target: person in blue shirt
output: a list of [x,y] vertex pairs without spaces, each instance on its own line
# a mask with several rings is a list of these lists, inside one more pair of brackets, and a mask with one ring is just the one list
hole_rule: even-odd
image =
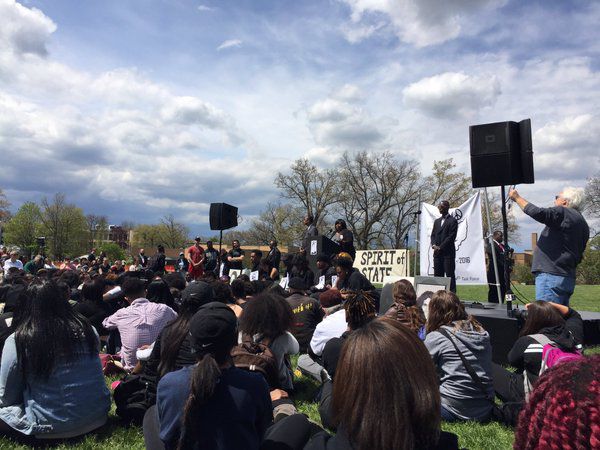
[[258,449],[267,428],[272,423],[272,406],[268,386],[262,375],[235,368],[230,355],[231,350],[238,341],[237,320],[231,308],[221,302],[212,302],[202,306],[190,320],[189,327],[191,349],[199,361],[195,364],[165,375],[158,384],[156,406],[149,409],[144,418],[144,437],[147,449],[174,448],[197,449]]
[[98,354],[99,338],[90,322],[71,308],[64,290],[53,280],[34,280],[20,302],[15,332],[8,337],[3,350],[0,368],[0,433],[20,436],[24,435],[49,439],[64,439],[82,435],[102,426],[106,422],[111,403],[110,394],[106,386]]

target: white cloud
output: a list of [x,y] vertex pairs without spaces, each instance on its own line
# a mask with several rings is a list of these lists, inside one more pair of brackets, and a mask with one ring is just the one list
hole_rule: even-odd
[[494,76],[487,77],[483,76],[470,76],[463,73],[448,72],[419,80],[407,86],[403,91],[404,100],[406,105],[420,110],[426,114],[434,117],[451,119],[456,117],[469,118],[475,116],[481,108],[493,105],[501,92],[499,80]]
[[[355,42],[368,37],[381,28],[380,21],[381,16],[388,18],[400,40],[421,47],[438,44],[457,37],[461,31],[464,23],[474,12],[487,8],[496,8],[504,4],[507,0],[351,0],[341,0],[350,6],[351,12],[351,24],[346,26],[345,35],[350,42]],[[353,31],[348,31],[353,25],[357,29]],[[376,20],[376,24],[368,24],[371,20]]]
[[215,10],[216,8],[201,4],[196,8],[200,11],[205,12],[210,12]]
[[238,39],[230,39],[232,40],[227,40],[223,42],[218,46],[216,50],[219,51],[230,48],[234,48],[239,47],[242,45],[242,41]]
[[0,0],[0,14],[2,26],[0,26],[0,50],[9,48],[17,54],[34,54],[43,56],[47,55],[46,42],[48,38],[56,29],[56,24],[36,8],[27,8],[13,0]]
[[321,148],[325,147],[348,150],[369,149],[382,144],[386,139],[390,126],[395,126],[395,120],[385,117],[375,118],[365,109],[364,96],[359,88],[354,85],[346,84],[327,98],[316,102],[307,110],[308,123],[316,144]]

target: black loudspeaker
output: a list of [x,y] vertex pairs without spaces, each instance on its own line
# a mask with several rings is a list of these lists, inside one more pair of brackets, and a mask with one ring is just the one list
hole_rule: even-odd
[[502,122],[471,126],[469,128],[472,184],[474,188],[494,186],[511,185],[534,182],[532,141],[531,136],[531,121],[527,119],[519,123],[513,122]]
[[238,208],[234,206],[224,203],[210,203],[210,226],[211,230],[226,230],[237,226]]

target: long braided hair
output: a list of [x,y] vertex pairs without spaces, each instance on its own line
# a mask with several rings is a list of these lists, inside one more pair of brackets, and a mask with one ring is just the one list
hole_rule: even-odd
[[538,380],[528,402],[520,414],[515,436],[514,449],[520,450],[557,449],[600,449],[600,355],[594,355],[574,362],[566,362],[555,366],[546,371]]
[[362,291],[345,291],[346,300],[344,306],[346,313],[346,320],[350,329],[354,330],[361,327],[375,318],[376,314],[375,302],[372,296],[368,292]]

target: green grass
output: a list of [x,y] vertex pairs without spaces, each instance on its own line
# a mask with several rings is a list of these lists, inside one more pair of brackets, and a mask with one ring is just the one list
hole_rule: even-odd
[[[98,431],[78,440],[53,447],[59,449],[84,449],[88,450],[105,449],[117,450],[144,449],[142,430],[138,427],[125,428],[120,422],[115,413],[115,409],[113,404],[109,417],[108,423]],[[468,422],[464,423],[443,423],[442,428],[459,436],[459,446],[473,450],[482,449],[511,449],[513,441],[513,431],[496,423],[482,424]],[[319,387],[317,382],[296,372],[295,383],[297,394],[295,398],[297,407],[300,412],[305,414],[313,421],[320,424],[318,406],[314,399]],[[574,309],[600,312],[600,286],[591,286],[584,285],[576,287],[575,292],[571,300],[571,305]],[[487,286],[474,285],[472,286],[458,286],[458,294],[461,299],[483,301],[487,300]],[[9,449],[27,449],[32,447],[19,444],[10,439],[0,437],[0,450]],[[527,286],[517,285],[518,290],[526,297],[530,299],[534,299],[534,286]],[[600,353],[600,346],[587,350],[588,354],[593,353]],[[107,379],[108,385],[115,379]],[[297,363],[295,357],[292,362]]]
[[[600,285],[577,285],[570,301],[570,306],[577,310],[584,311],[600,312]],[[461,300],[470,301],[487,301],[488,289],[488,285],[459,285],[457,288],[457,294]],[[515,284],[516,288],[513,290],[515,294],[529,301],[535,300],[535,286],[531,285],[525,285]]]

